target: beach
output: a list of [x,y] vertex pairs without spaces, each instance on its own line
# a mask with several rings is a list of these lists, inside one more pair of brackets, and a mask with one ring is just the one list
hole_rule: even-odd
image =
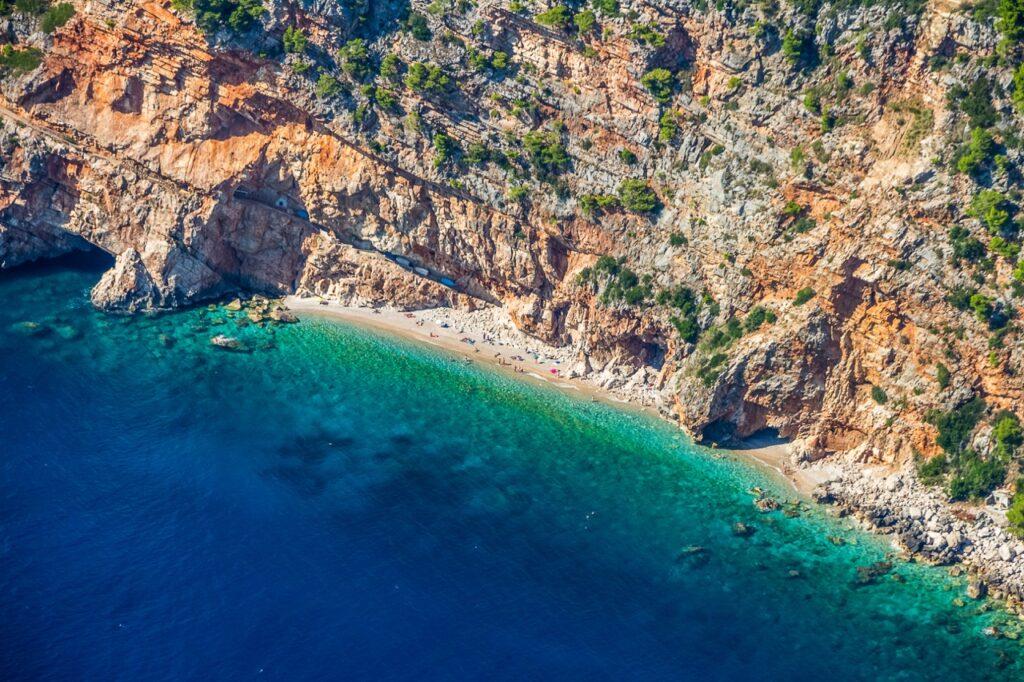
[[[503,310],[491,308],[470,312],[441,308],[408,311],[347,305],[319,298],[293,296],[284,298],[285,305],[295,313],[341,320],[365,326],[454,352],[468,359],[515,375],[524,380],[542,382],[592,400],[604,401],[626,410],[640,410],[668,420],[668,414],[658,409],[657,393],[653,387],[646,388],[631,384],[623,390],[603,385],[592,376],[581,375],[577,369],[578,359],[575,350],[550,346],[516,329]],[[808,497],[818,485],[828,480],[833,472],[829,467],[804,468],[792,465],[792,444],[777,439],[754,437],[738,448],[707,447],[709,451],[733,455],[783,480],[802,496]]]
[[610,387],[580,373],[577,354],[573,349],[552,347],[516,329],[505,312],[495,307],[471,312],[442,308],[406,311],[389,308],[373,308],[347,305],[318,298],[287,296],[283,302],[293,312],[337,319],[368,326],[460,354],[471,361],[495,367],[532,381],[539,381],[591,398],[656,413],[657,394],[654,388],[631,385],[622,389]]

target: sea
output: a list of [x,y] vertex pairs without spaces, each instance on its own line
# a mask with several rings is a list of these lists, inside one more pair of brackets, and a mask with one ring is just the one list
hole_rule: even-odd
[[[696,446],[670,424],[641,412],[587,400],[376,331],[313,317],[296,324],[256,324],[220,303],[154,315],[112,315],[91,308],[87,294],[110,261],[98,254],[79,254],[0,273],[0,680],[1024,680],[1021,622],[992,602],[967,599],[964,578],[896,557],[887,541],[797,496],[785,482],[733,455]],[[779,499],[783,508],[763,514],[752,503],[760,493]],[[240,339],[243,348],[228,351],[210,343],[218,333]]]

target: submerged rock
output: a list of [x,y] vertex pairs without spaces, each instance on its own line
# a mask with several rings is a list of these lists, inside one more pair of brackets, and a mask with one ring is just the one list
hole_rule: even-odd
[[48,334],[51,329],[45,325],[31,321],[24,321],[11,325],[11,331],[27,336],[42,336]]
[[742,522],[737,522],[732,525],[732,531],[735,536],[744,538],[752,536],[757,529]]
[[867,566],[860,566],[856,567],[857,576],[856,581],[856,585],[867,585],[874,584],[878,578],[890,572],[893,567],[893,563],[886,561],[880,561]]
[[244,346],[238,339],[221,334],[219,334],[210,339],[211,344],[222,349],[239,351],[244,350]]
[[58,336],[65,340],[75,340],[82,337],[82,332],[74,326],[65,324],[54,326],[54,330]]

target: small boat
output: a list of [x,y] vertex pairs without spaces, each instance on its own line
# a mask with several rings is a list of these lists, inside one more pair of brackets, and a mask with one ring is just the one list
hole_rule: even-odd
[[413,270],[418,275],[425,277],[429,275],[429,271],[425,268],[421,267],[414,267]]
[[452,279],[446,277],[442,277],[439,281],[444,286],[451,288],[455,288],[456,284]]
[[411,264],[409,260],[403,257],[398,256],[394,259],[396,263],[403,267],[410,267]]

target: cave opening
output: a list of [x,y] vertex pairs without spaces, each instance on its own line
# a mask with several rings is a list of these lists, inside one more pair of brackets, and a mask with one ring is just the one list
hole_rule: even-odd
[[84,273],[95,274],[97,282],[103,273],[113,267],[115,263],[114,256],[103,250],[83,240],[76,249],[54,257],[46,257],[26,262],[5,270],[0,270],[0,277],[10,277],[33,276],[61,270],[70,270]]

